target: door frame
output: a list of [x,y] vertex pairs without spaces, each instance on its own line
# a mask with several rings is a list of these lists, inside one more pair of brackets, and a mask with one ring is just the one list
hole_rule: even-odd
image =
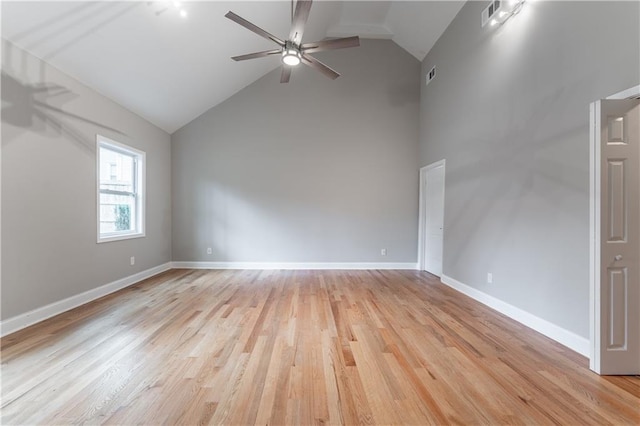
[[[595,332],[600,323],[601,302],[600,298],[601,246],[600,220],[601,200],[600,186],[601,180],[601,151],[598,142],[601,130],[600,113],[600,104],[595,100],[590,106],[590,206],[590,223],[589,227],[590,257],[589,273],[590,295],[589,307],[590,323],[589,327],[590,339],[590,369],[599,373],[600,369],[600,334]],[[627,99],[640,96],[640,84],[607,97],[606,100]]]
[[[426,240],[425,236],[426,222],[426,211],[424,207],[426,185],[425,184],[427,171],[440,166],[444,166],[443,179],[443,195],[446,187],[445,183],[446,181],[446,159],[440,160],[420,168],[419,200],[419,226],[418,233],[419,231],[418,242],[418,271],[425,271],[425,257],[426,249],[425,251]],[[443,230],[443,241],[444,239],[444,228]],[[443,211],[444,209],[444,201],[443,203]]]

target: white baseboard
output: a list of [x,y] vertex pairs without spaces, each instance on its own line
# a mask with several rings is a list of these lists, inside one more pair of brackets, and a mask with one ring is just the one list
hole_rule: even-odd
[[[299,262],[188,262],[178,261],[163,264],[115,281],[102,286],[8,319],[0,322],[0,337],[4,336],[99,298],[168,270],[177,268],[194,269],[253,269],[316,270],[417,270],[417,263],[396,263],[392,262],[372,263],[330,263],[316,262],[309,263]],[[443,274],[440,280],[445,284],[462,293],[529,327],[583,355],[589,357],[590,351],[589,340],[514,306],[507,303]]]
[[411,263],[377,262],[361,263],[327,262],[203,262],[175,261],[171,263],[173,268],[190,269],[250,269],[254,270],[259,269],[273,270],[277,269],[290,270],[374,270],[378,269],[393,270],[417,270],[417,263]]
[[104,296],[158,274],[174,268],[201,269],[286,269],[290,270],[303,269],[314,269],[359,270],[382,269],[413,270],[417,269],[417,263],[296,263],[258,262],[168,262],[163,264],[93,289],[27,312],[0,322],[0,337],[2,337]]
[[586,357],[590,357],[590,345],[589,340],[532,314],[485,293],[443,274],[440,280],[445,284],[458,291],[470,297],[544,335],[577,352]]
[[154,267],[90,290],[33,310],[17,316],[0,321],[0,336],[2,337],[29,326],[104,296],[158,274],[171,269],[171,261],[167,263]]

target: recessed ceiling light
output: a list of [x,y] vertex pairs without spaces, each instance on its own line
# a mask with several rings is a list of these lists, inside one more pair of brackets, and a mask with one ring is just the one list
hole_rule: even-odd
[[181,8],[180,13],[179,11],[181,17],[185,18],[187,17],[187,13],[186,10],[182,9]]

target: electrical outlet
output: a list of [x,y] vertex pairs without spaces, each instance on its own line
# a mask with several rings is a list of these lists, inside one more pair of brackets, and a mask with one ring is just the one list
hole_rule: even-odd
[[491,284],[493,281],[493,277],[492,273],[488,272],[490,273],[487,273],[487,283]]
[[135,257],[133,256],[131,256],[130,261],[130,265],[134,265],[135,263]]
[[206,251],[208,255],[211,255],[212,253],[212,248],[208,247],[210,248],[207,248],[207,251]]
[[386,256],[387,254],[387,250],[386,248],[382,248],[380,253],[382,257],[383,256]]

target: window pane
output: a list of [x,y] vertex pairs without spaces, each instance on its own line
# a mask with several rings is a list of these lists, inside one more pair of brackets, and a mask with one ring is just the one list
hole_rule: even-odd
[[100,234],[107,233],[128,232],[136,230],[136,208],[135,197],[130,196],[107,194],[100,194]]
[[134,174],[135,170],[134,163],[134,156],[123,154],[104,147],[100,147],[100,190],[109,190],[130,192],[134,192]]

